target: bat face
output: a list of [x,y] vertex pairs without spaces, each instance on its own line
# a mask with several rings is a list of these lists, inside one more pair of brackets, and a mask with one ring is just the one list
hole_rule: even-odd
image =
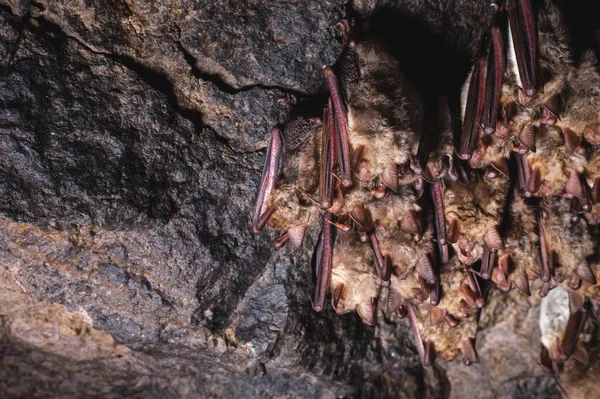
[[578,336],[599,299],[595,260],[600,243],[594,229],[600,218],[600,100],[600,74],[590,54],[576,67],[572,64],[559,11],[547,0],[534,10],[529,0],[505,0],[494,4],[495,17],[489,33],[483,38],[462,94],[462,128],[452,125],[457,120],[446,97],[425,103],[401,71],[400,65],[380,39],[356,40],[345,23],[342,54],[336,64],[323,70],[330,95],[320,121],[298,118],[272,132],[252,226],[258,232],[265,226],[284,233],[274,243],[300,246],[307,226],[322,226],[312,262],[317,277],[312,302],[315,311],[323,311],[329,295],[333,309],[339,314],[356,312],[366,325],[375,325],[379,317],[410,319],[417,349],[424,364],[432,364],[437,354],[445,360],[460,356],[466,365],[479,361],[475,343],[479,311],[485,306],[487,290],[496,287],[503,291],[514,289],[531,296],[530,281],[539,279],[543,282],[539,295],[556,299],[567,293],[568,311],[554,324],[544,321],[543,365],[549,370],[579,351]]

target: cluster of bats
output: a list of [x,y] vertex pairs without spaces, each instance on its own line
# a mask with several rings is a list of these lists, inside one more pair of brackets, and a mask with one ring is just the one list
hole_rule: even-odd
[[423,364],[432,364],[436,354],[448,360],[460,353],[465,364],[478,362],[475,341],[479,312],[486,305],[487,290],[495,286],[503,292],[515,288],[528,296],[534,280],[541,280],[539,295],[546,297],[551,290],[563,290],[568,313],[564,320],[553,320],[543,331],[541,365],[548,373],[571,356],[584,363],[588,354],[578,338],[588,319],[596,319],[600,297],[598,269],[600,206],[600,73],[591,51],[575,64],[559,10],[548,0],[532,5],[530,0],[500,0],[492,3],[493,24],[480,42],[471,71],[456,102],[444,96],[428,107],[402,72],[398,59],[391,55],[383,40],[371,37],[356,39],[350,21],[343,21],[342,53],[334,65],[323,69],[330,95],[321,118],[298,116],[272,130],[251,228],[258,234],[265,226],[283,233],[273,244],[301,247],[307,227],[320,226],[321,231],[312,257],[317,281],[312,303],[315,311],[323,310],[328,295],[336,313],[356,312],[365,324],[374,325],[378,317],[400,318],[409,316]]

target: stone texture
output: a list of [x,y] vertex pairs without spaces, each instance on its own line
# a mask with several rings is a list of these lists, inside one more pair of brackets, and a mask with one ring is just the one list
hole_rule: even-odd
[[[536,303],[509,298],[486,310],[478,347],[484,361],[474,368],[438,360],[432,369],[421,366],[407,321],[384,320],[375,328],[365,327],[354,314],[339,317],[329,308],[320,315],[312,311],[308,298],[311,288],[310,252],[317,232],[310,232],[303,252],[272,249],[268,235],[252,236],[247,223],[256,193],[269,127],[289,117],[280,100],[293,95],[298,101],[317,101],[325,91],[320,67],[334,62],[339,50],[335,24],[346,12],[371,17],[372,29],[391,36],[413,30],[432,32],[426,39],[434,44],[441,37],[442,54],[420,46],[416,40],[393,42],[409,73],[416,74],[420,66],[438,72],[440,58],[455,56],[454,68],[425,82],[455,87],[468,71],[469,53],[487,22],[481,16],[487,6],[465,1],[356,2],[350,7],[343,1],[136,1],[0,1],[0,396],[5,397],[348,397],[464,397],[558,396],[554,381],[537,369]],[[397,27],[390,15],[401,17],[407,23]],[[507,341],[507,335],[524,328],[516,339]]]

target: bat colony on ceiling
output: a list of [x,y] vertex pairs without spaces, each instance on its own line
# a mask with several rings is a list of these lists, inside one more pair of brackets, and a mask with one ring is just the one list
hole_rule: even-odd
[[366,325],[375,325],[378,311],[391,318],[409,316],[423,364],[430,365],[437,354],[451,360],[460,350],[464,364],[479,362],[474,343],[480,310],[485,306],[487,290],[494,286],[505,292],[513,287],[530,296],[530,281],[541,279],[540,296],[546,296],[551,289],[563,290],[569,316],[551,328],[543,327],[541,362],[546,372],[572,356],[583,362],[587,356],[578,338],[588,318],[597,315],[600,291],[597,284],[600,210],[600,75],[592,52],[574,65],[559,10],[546,0],[535,12],[529,0],[504,0],[492,4],[493,24],[482,40],[460,97],[460,107],[453,107],[451,99],[442,97],[428,109],[380,38],[355,39],[351,22],[343,21],[342,53],[334,65],[323,69],[330,95],[321,118],[296,117],[272,130],[252,224],[253,231],[259,233],[265,226],[284,233],[273,242],[278,248],[289,242],[299,249],[308,226],[320,226],[321,230],[312,258],[317,280],[312,306],[322,312],[328,294],[337,313],[356,311]]

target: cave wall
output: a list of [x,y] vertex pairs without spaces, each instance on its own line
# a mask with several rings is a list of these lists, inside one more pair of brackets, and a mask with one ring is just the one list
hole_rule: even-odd
[[[484,2],[456,1],[294,1],[56,1],[0,0],[0,394],[4,397],[324,397],[463,397],[560,397],[554,381],[537,367],[537,300],[510,295],[485,311],[477,346],[483,362],[470,368],[440,360],[431,368],[422,367],[406,320],[366,328],[354,314],[337,317],[331,308],[320,314],[313,312],[307,297],[311,289],[310,251],[316,239],[312,230],[302,252],[272,249],[270,234],[253,235],[247,225],[259,181],[269,128],[290,115],[282,100],[291,97],[308,102],[326,93],[321,68],[334,62],[340,49],[336,23],[347,14],[368,18],[372,29],[388,36],[407,66],[424,65],[436,74],[437,60],[446,58],[455,67],[433,80],[456,83],[468,72],[469,56],[487,22]],[[443,49],[442,53],[416,46],[409,36],[412,31],[424,32]]]

